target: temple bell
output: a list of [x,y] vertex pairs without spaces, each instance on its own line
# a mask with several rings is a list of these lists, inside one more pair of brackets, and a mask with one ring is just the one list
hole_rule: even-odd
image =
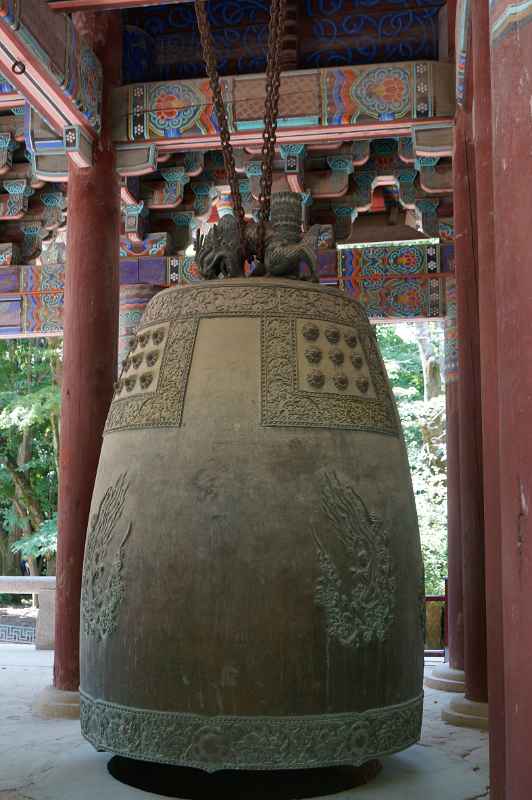
[[304,281],[270,277],[207,281],[162,291],[149,302],[109,411],[91,511],[83,575],[81,635],[81,722],[83,735],[98,749],[138,759],[204,769],[272,770],[360,764],[405,748],[419,739],[422,711],[424,583],[416,513],[401,426],[373,330],[362,307],[343,292]]

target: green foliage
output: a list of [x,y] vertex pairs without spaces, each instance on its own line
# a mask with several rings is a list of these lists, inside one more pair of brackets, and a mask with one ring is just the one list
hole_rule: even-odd
[[[412,328],[410,323],[401,323],[400,325],[382,324],[376,326],[376,332],[381,353],[385,362],[388,375],[397,399],[403,399],[422,400],[424,386],[422,368],[418,348],[414,337],[403,338],[405,334],[405,328]],[[402,330],[403,336],[399,335]]]
[[55,512],[51,518],[47,519],[41,524],[36,532],[18,540],[11,545],[11,551],[20,553],[23,558],[51,557],[56,554],[57,536],[57,513]]
[[[418,516],[425,571],[426,594],[441,594],[444,590],[444,580],[447,574],[447,497],[445,419],[445,397],[444,392],[428,402],[424,401],[424,383],[422,362],[416,336],[416,323],[404,323],[397,325],[377,325],[377,337],[396,400],[406,443]],[[442,339],[436,323],[432,323],[431,342],[437,355],[441,355]]]
[[26,596],[17,594],[0,593],[0,607],[12,606],[28,606],[28,601]]
[[32,339],[28,340],[4,340],[0,342],[0,536],[26,537],[34,543],[16,551],[24,555],[40,556],[53,551],[52,543],[53,531],[45,522],[53,523],[57,505],[57,471],[58,425],[60,405],[60,390],[55,378],[62,356],[62,343],[60,339]]

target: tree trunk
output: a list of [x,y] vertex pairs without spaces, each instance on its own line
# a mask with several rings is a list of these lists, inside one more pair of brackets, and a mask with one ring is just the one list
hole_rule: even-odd
[[[23,432],[22,438],[19,446],[16,465],[7,456],[5,464],[13,479],[15,487],[13,504],[21,524],[14,530],[10,539],[10,544],[32,533],[29,509],[26,502],[26,497],[28,493],[26,486],[28,482],[25,474],[18,471],[20,467],[27,463],[31,458],[32,439],[29,428]],[[26,559],[31,576],[36,576],[40,574],[36,560],[32,558]],[[32,606],[37,606],[37,596],[32,593]],[[18,555],[18,571],[20,572],[21,559]]]
[[441,365],[438,352],[433,343],[431,336],[430,326],[427,321],[420,321],[415,323],[416,338],[422,366],[424,382],[424,394],[425,408],[423,414],[418,418],[423,439],[429,460],[429,465],[433,474],[445,474],[446,468],[445,458],[443,457],[446,433],[444,406],[431,402],[442,395]]
[[12,540],[5,531],[0,530],[0,575],[10,575],[21,574],[18,566],[19,562],[18,555],[12,552],[10,548],[10,544]]
[[[31,439],[24,433],[18,449],[17,462],[15,465],[7,456],[5,466],[12,478],[14,483],[13,509],[21,522],[10,533],[8,539],[9,550],[13,544],[29,532],[29,521],[27,518],[27,512],[22,497],[22,493],[17,486],[17,482],[14,478],[14,473],[18,474],[18,467],[28,461],[31,456]],[[20,574],[20,567],[21,559],[20,554],[13,554],[13,570],[16,574]]]
[[[21,522],[19,526],[15,529],[9,538],[9,545],[36,531],[45,518],[38,500],[34,495],[31,485],[25,473],[19,470],[31,459],[32,441],[31,428],[23,432],[17,456],[17,460],[15,464],[8,455],[5,460],[4,465],[9,472],[14,482],[14,497],[13,501],[14,509]],[[40,576],[40,569],[36,558],[26,558],[31,576]],[[20,572],[20,556],[18,562]]]
[[45,519],[45,517],[38,500],[35,496],[32,488],[25,474],[19,471],[18,466],[7,457],[4,463],[5,468],[9,471],[15,486],[15,500],[22,512],[23,517],[27,518],[27,524],[22,525],[24,535],[28,535],[32,530],[37,530]]
[[416,338],[420,354],[422,364],[424,381],[424,401],[428,402],[442,393],[441,369],[439,358],[436,352],[431,339],[429,324],[427,321],[420,321],[415,323]]

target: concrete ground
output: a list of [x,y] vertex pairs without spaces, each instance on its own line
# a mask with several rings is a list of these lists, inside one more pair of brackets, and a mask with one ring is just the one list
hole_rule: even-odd
[[[114,780],[105,769],[110,755],[96,753],[81,737],[78,720],[41,720],[31,714],[31,704],[36,694],[51,683],[53,653],[35,650],[33,646],[16,644],[0,644],[0,800],[137,800],[160,797],[125,786]],[[468,800],[488,798],[488,745],[486,733],[451,726],[441,721],[440,712],[449,695],[427,688],[423,736],[419,744],[402,753],[384,759],[382,772],[371,784],[333,796],[358,800]]]

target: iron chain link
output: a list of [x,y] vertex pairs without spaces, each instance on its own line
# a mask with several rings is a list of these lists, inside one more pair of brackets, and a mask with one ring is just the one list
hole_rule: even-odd
[[206,5],[207,0],[195,0],[195,9],[207,74],[213,96],[213,100],[219,127],[225,169],[230,187],[235,215],[239,228],[241,244],[244,246],[245,213],[243,208],[230,134],[228,119],[218,72],[213,40],[208,20]]
[[[259,261],[263,263],[266,225],[269,220],[279,103],[281,76],[281,58],[286,16],[286,0],[271,0],[265,92],[265,105],[259,200],[259,221],[258,225],[256,254]],[[207,0],[194,0],[203,53],[219,126],[224,164],[232,196],[234,209],[239,228],[241,241],[244,246],[245,234],[245,213],[243,208],[230,134],[227,113],[224,102],[206,7]]]
[[273,166],[278,118],[281,75],[281,57],[286,15],[286,0],[271,0],[265,95],[265,109],[262,151],[261,155],[262,165],[260,183],[259,206],[259,221],[257,237],[257,258],[263,264],[264,252],[265,232],[270,213]]

